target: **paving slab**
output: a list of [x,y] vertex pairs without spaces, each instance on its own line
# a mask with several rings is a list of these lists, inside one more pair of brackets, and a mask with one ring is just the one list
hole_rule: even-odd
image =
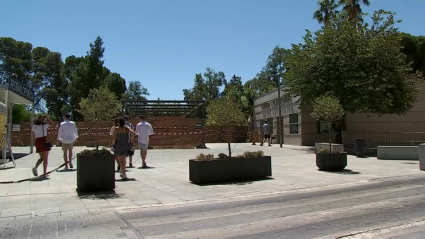
[[[142,207],[159,204],[185,203],[194,201],[227,199],[237,197],[266,194],[298,189],[350,183],[380,178],[405,176],[425,173],[419,170],[419,161],[387,161],[374,158],[360,158],[349,156],[347,170],[343,173],[333,173],[318,171],[315,162],[315,154],[311,152],[311,147],[290,146],[285,145],[281,149],[278,144],[270,147],[240,143],[242,144],[232,144],[233,155],[241,154],[246,151],[264,150],[265,154],[272,156],[273,174],[272,179],[264,180],[200,186],[190,183],[188,161],[200,153],[210,153],[217,155],[222,152],[227,153],[227,144],[207,144],[208,149],[167,149],[149,150],[147,164],[153,168],[141,169],[141,159],[138,149],[133,157],[134,168],[128,169],[127,175],[135,180],[131,181],[116,181],[115,195],[89,195],[79,196],[76,192],[76,171],[54,171],[47,180],[32,181],[10,184],[0,184],[0,219],[19,216],[40,216],[71,213],[82,215],[89,212],[115,210]],[[38,158],[38,154],[33,153],[16,160],[16,168],[0,170],[1,181],[17,180],[32,177],[31,170]],[[54,147],[51,151],[49,157],[49,171],[54,169],[63,163],[61,147]],[[13,152],[18,153],[29,153],[29,147],[14,147]],[[75,155],[88,147],[74,147]],[[119,179],[118,171],[115,178]],[[40,166],[39,172],[43,171]]]

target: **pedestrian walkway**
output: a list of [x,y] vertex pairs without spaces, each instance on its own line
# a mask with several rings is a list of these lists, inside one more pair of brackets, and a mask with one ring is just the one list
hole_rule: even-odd
[[[76,171],[53,172],[47,180],[31,181],[13,184],[0,184],[0,218],[54,215],[83,215],[98,210],[108,213],[118,210],[124,210],[129,208],[150,207],[158,205],[172,205],[203,201],[209,201],[279,193],[296,189],[326,187],[333,185],[348,185],[358,182],[380,178],[424,174],[419,168],[418,161],[386,161],[373,158],[357,158],[349,155],[347,171],[342,173],[319,172],[315,164],[315,155],[307,150],[293,150],[288,147],[280,148],[278,144],[271,147],[248,144],[232,144],[233,155],[240,154],[246,151],[264,150],[265,154],[272,156],[273,174],[273,179],[250,182],[234,183],[205,186],[195,185],[189,182],[188,165],[188,160],[200,153],[211,153],[217,156],[221,152],[227,153],[227,144],[207,144],[208,149],[189,149],[149,150],[147,164],[153,168],[145,169],[139,169],[141,161],[138,149],[133,158],[135,168],[129,169],[127,175],[134,181],[117,181],[115,194],[101,195],[76,195]],[[32,177],[31,169],[38,158],[38,154],[32,154],[16,160],[17,167],[12,169],[0,170],[1,181],[17,180]],[[49,169],[53,169],[63,163],[61,147],[56,147],[51,150],[49,161]],[[13,152],[20,153],[29,152],[28,148],[15,147]],[[88,148],[84,147],[74,147],[75,153]],[[119,179],[118,172],[115,177]]]

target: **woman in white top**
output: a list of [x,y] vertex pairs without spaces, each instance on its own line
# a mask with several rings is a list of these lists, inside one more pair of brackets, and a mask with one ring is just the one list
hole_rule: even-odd
[[47,115],[41,115],[34,120],[34,123],[32,132],[35,138],[35,140],[36,152],[40,154],[40,158],[37,162],[34,168],[32,169],[34,176],[38,175],[37,171],[37,167],[43,162],[44,175],[47,171],[48,161],[48,155],[51,148],[46,147],[47,137],[47,130],[49,126],[53,124],[53,122],[49,119]]

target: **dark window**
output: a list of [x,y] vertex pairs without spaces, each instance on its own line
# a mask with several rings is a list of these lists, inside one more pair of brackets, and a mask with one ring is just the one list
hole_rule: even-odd
[[340,121],[336,121],[331,123],[330,128],[329,127],[327,123],[328,122],[322,121],[317,121],[317,129],[318,133],[329,133],[329,131],[333,133],[336,133],[339,128],[341,127],[341,123]]
[[289,116],[289,120],[290,134],[298,134],[299,132],[299,128],[298,113],[294,113],[296,114],[290,114]]

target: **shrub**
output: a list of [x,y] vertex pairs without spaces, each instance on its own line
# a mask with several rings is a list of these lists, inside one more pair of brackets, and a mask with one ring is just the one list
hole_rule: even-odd
[[200,153],[196,158],[197,161],[205,161],[212,160],[214,159],[214,155],[213,154],[209,154],[205,155],[204,153]]
[[79,155],[86,156],[103,155],[108,155],[113,154],[107,149],[104,148],[100,149],[93,149],[89,150],[89,149],[81,151],[79,154]]
[[227,154],[222,153],[218,154],[219,159],[223,160],[227,158],[229,156],[225,155]]

